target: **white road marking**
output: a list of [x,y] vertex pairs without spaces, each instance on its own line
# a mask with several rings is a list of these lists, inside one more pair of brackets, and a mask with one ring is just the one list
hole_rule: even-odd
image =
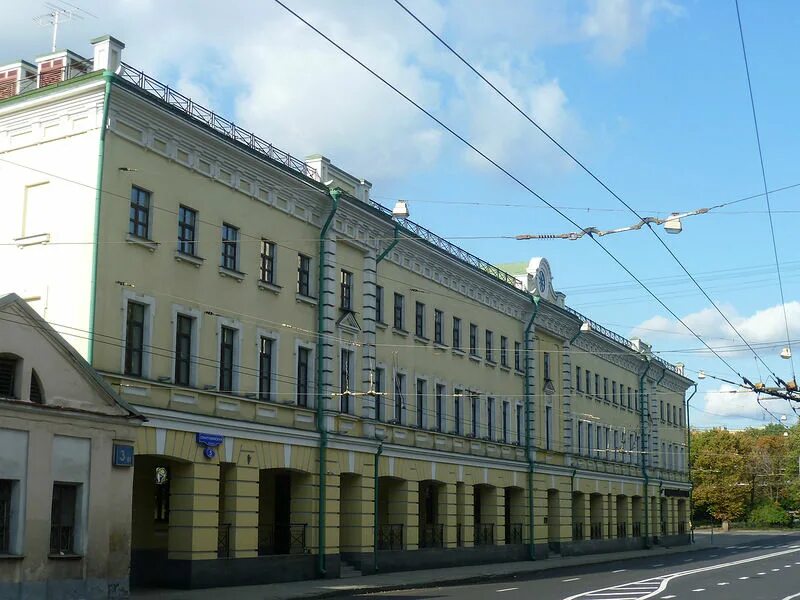
[[781,569],[777,568],[774,568],[770,570],[773,572],[777,572]]
[[673,595],[667,595],[660,597],[665,600],[674,598],[677,596]]
[[562,582],[569,582],[576,581],[580,579],[580,577],[573,577],[575,578],[571,578],[562,580]]
[[705,591],[705,588],[697,588],[692,590],[694,592],[701,592]]
[[508,588],[497,590],[497,593],[512,591],[519,589],[520,588],[514,587],[512,588]]
[[766,575],[766,572],[759,572],[756,574],[761,576]]
[[652,565],[653,568],[660,567],[664,566],[664,563],[660,563]]
[[792,600],[792,599],[800,597],[800,593],[796,593],[796,594],[791,595],[784,598],[781,600]]
[[627,570],[625,569],[620,569],[612,571],[612,573],[619,573],[624,572]]
[[[593,599],[604,600],[646,600],[652,598],[664,592],[669,583],[674,579],[686,576],[773,558],[797,552],[800,548],[791,549],[778,551],[766,554],[708,566],[632,582],[625,584],[584,592],[564,598],[564,600],[576,600],[580,598],[587,600]],[[719,582],[719,586],[729,585],[729,582]]]
[[743,576],[738,578],[740,579],[738,580],[748,580],[749,578],[749,576]]
[[792,565],[788,564],[783,566],[785,567],[783,568],[791,568]]
[[725,586],[730,584],[727,582],[718,582],[717,585],[720,586]]

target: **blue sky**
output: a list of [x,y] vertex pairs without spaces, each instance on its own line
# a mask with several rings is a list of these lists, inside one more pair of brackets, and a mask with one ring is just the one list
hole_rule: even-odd
[[[736,378],[718,359],[691,351],[700,344],[589,240],[512,242],[496,236],[572,231],[572,226],[464,147],[271,2],[227,1],[223,15],[217,2],[122,1],[110,7],[94,0],[80,5],[95,15],[63,26],[58,45],[88,55],[90,38],[108,32],[127,43],[126,60],[298,156],[322,152],[342,168],[373,182],[373,196],[387,205],[402,197],[411,204],[412,218],[491,262],[505,263],[546,255],[569,304],[624,335],[641,334],[668,360],[729,378]],[[643,0],[549,1],[408,0],[408,6],[451,43],[643,215],[660,215],[714,205],[757,193],[763,189],[733,1]],[[567,160],[391,1],[308,1],[287,3],[558,206],[582,207],[565,211],[582,226],[619,227],[635,222],[618,202]],[[664,239],[750,343],[776,343],[758,352],[780,377],[791,378],[791,364],[777,357],[785,334],[764,197],[684,221],[684,233]],[[800,4],[740,0],[769,188],[800,183],[796,162],[800,114],[795,107],[800,90],[792,65],[800,64],[800,47],[796,42]],[[609,249],[713,345],[742,345],[650,233],[642,231],[602,239]],[[764,414],[751,395],[720,392],[719,381],[703,380],[691,419],[698,425],[759,426]],[[49,50],[49,32],[30,21],[37,11],[27,3],[5,0],[13,17],[0,44],[0,60],[30,59]],[[792,337],[800,337],[799,264],[792,246],[795,212],[775,212],[775,225]],[[749,352],[725,353],[735,369],[753,380],[768,377]],[[770,196],[774,211],[798,211],[799,188]],[[778,415],[792,412],[782,400],[767,404]]]

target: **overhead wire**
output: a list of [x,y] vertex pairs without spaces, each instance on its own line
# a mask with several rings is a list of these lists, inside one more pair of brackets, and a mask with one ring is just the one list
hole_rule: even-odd
[[[560,215],[578,229],[584,229],[570,217],[547,200],[516,176],[468,140],[367,65],[326,34],[320,30],[280,0],[275,0],[276,3],[293,16],[392,90],[423,113],[520,186]],[[694,335],[702,343],[724,364],[733,372],[741,377],[737,369],[721,356],[715,353],[711,347],[687,324],[654,293],[626,266],[610,251],[593,236],[589,238],[601,248],[603,252],[636,281],[666,310]]]
[[737,20],[746,75],[750,103],[758,152],[765,199],[768,213],[772,245],[783,313],[788,347],[790,351],[790,357],[793,378],[796,382],[794,359],[791,353],[791,346],[788,318],[786,307],[782,277],[778,256],[777,245],[765,168],[765,164],[759,130],[757,114],[752,86],[750,71],[738,0],[734,0],[736,9]]
[[[542,133],[587,174],[607,191],[641,221],[646,221],[636,210],[619,196],[612,189],[542,127],[513,101],[493,84],[477,69],[440,36],[429,27],[399,0],[393,1],[433,36],[464,64],[469,69],[496,92],[522,116]],[[744,343],[749,345],[747,341],[733,324],[706,292],[680,260],[648,222],[647,227],[685,273]],[[753,348],[752,353],[757,356],[765,367],[772,372],[770,368]],[[663,307],[673,314],[664,303],[659,300]],[[728,364],[729,368],[741,376],[732,366]],[[689,329],[688,325],[681,320],[682,324]],[[600,244],[594,237],[590,236],[595,242]],[[571,219],[560,213],[576,225]],[[275,1],[282,4],[279,0]]]

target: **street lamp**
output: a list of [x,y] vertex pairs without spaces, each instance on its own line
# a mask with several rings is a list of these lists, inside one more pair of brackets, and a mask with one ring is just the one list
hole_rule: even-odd
[[402,200],[398,200],[395,205],[392,211],[393,217],[398,218],[409,218],[410,214],[407,202]]
[[780,355],[782,359],[787,359],[785,360],[791,359],[792,355],[791,349],[788,347],[784,347],[781,352]]

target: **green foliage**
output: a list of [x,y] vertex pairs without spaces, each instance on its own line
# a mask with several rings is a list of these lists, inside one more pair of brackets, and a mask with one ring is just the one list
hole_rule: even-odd
[[751,525],[758,527],[785,527],[791,524],[792,519],[789,513],[776,503],[766,502],[755,507],[751,512],[748,520]]

